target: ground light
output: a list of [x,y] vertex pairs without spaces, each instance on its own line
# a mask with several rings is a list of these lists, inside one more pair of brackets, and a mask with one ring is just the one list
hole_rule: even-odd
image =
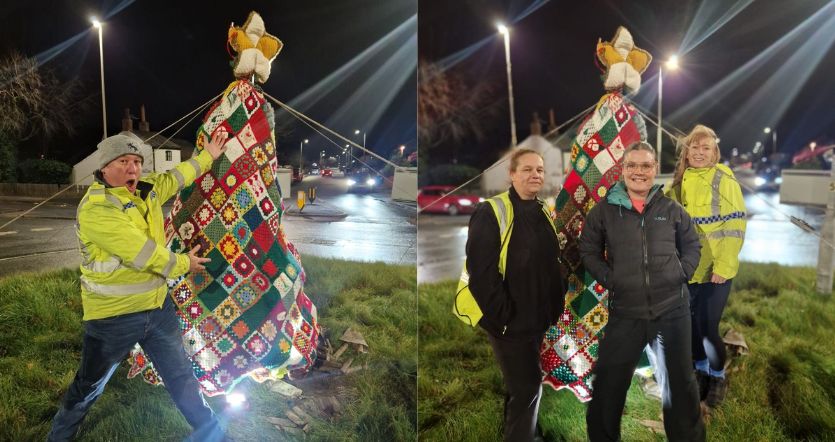
[[233,392],[225,396],[227,404],[230,409],[235,409],[235,410],[244,408],[247,403],[246,397],[243,393],[237,392]]

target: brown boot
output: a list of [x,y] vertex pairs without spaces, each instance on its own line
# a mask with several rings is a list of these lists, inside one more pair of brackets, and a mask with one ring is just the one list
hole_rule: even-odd
[[705,400],[707,405],[712,408],[715,408],[722,403],[726,395],[727,389],[727,380],[724,378],[710,376],[709,381],[709,386],[706,399]]

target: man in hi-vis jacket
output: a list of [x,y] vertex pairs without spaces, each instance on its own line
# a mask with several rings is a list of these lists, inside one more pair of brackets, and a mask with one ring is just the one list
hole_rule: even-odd
[[218,131],[202,152],[166,173],[140,177],[144,158],[142,149],[150,149],[135,135],[126,131],[99,142],[100,168],[95,173],[95,180],[79,204],[76,225],[82,259],[80,284],[85,329],[80,366],[53,421],[48,441],[72,440],[90,408],[102,393],[108,380],[136,343],[141,345],[158,370],[172,399],[194,430],[194,440],[222,440],[225,436],[217,418],[205,402],[184,349],[173,302],[168,294],[166,281],[199,269],[210,259],[197,257],[198,246],[186,254],[176,254],[168,250],[164,235],[162,204],[207,171],[225,149],[226,132]]

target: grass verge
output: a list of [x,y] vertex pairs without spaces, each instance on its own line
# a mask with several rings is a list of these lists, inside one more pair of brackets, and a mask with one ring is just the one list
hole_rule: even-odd
[[[748,440],[771,441],[804,440],[833,441],[835,432],[835,355],[832,351],[835,340],[835,299],[814,292],[815,269],[786,267],[773,264],[742,264],[720,327],[722,333],[732,328],[744,334],[751,353],[734,359],[731,366],[737,368],[729,376],[730,386],[726,402],[713,412],[708,425],[708,439],[712,441],[733,441]],[[483,330],[470,328],[454,318],[450,310],[456,282],[419,285],[420,345],[419,349],[418,404],[419,439],[427,441],[490,441],[499,439],[503,401],[503,387],[501,376]],[[540,408],[540,422],[546,436],[553,440],[586,441],[585,407],[567,390],[556,391],[544,386],[545,393]],[[641,424],[640,420],[660,420],[660,402],[646,397],[634,380],[628,395],[622,426],[622,439],[632,441],[658,441],[664,439]]]
[[[306,256],[304,264],[308,277],[306,291],[319,309],[319,318],[334,343],[348,326],[364,334],[369,346],[369,353],[357,357],[353,366],[367,364],[368,368],[345,376],[339,383],[342,398],[347,398],[344,413],[335,421],[315,420],[305,440],[414,440],[416,433],[416,340],[417,326],[415,293],[416,275],[414,266],[396,266],[379,263],[360,263]],[[80,358],[82,331],[80,292],[77,270],[63,270],[39,274],[26,274],[0,279],[0,440],[44,440],[63,394],[73,378]],[[123,365],[114,375],[103,395],[92,408],[79,433],[79,441],[117,440],[145,440],[180,441],[189,434],[190,428],[173,404],[164,389],[148,385],[139,379],[126,380],[127,366]],[[246,380],[238,388],[247,391],[248,409],[244,411],[227,410],[224,398],[210,398],[209,403],[229,422],[228,434],[235,440],[286,440],[288,436],[265,420],[271,416],[282,416],[289,402],[269,389],[268,385]],[[315,388],[316,379],[306,382]]]

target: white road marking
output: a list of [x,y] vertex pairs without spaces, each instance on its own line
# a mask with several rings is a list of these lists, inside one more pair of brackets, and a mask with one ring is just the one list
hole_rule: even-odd
[[11,234],[15,234],[18,232],[16,231],[2,231],[1,233],[0,231],[0,236],[11,235]]
[[43,228],[33,228],[29,230],[32,232],[36,232],[49,231],[54,229],[50,227],[45,227]]

